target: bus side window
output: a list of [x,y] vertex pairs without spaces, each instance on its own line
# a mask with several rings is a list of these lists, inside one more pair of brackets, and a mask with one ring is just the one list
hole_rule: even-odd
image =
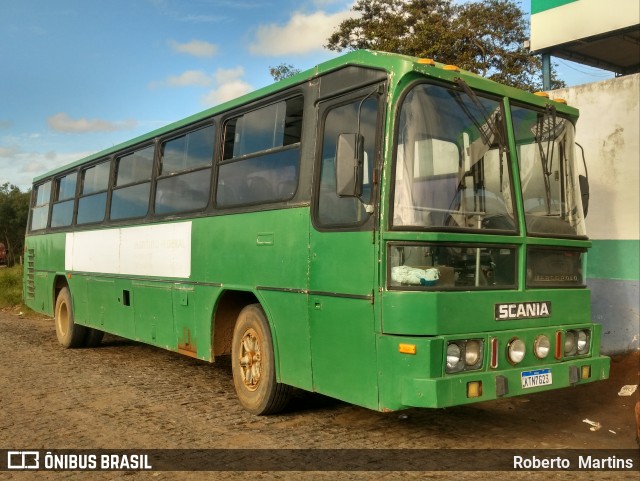
[[68,226],[72,224],[76,189],[77,171],[56,179],[54,197],[51,218],[51,227],[57,227]]
[[213,124],[162,143],[161,151],[161,160],[159,176],[157,183],[155,201],[155,214],[170,214],[204,209],[208,204],[211,181],[211,167],[213,159],[215,133]]
[[216,205],[223,207],[277,202],[291,199],[295,193],[298,180],[303,107],[303,97],[298,96],[263,107],[227,121],[224,128],[223,157],[219,170],[216,198]]
[[[323,225],[344,225],[359,224],[367,219],[368,215],[365,211],[365,204],[370,204],[372,200],[373,171],[375,160],[376,128],[377,120],[378,100],[374,97],[369,97],[364,100],[360,99],[348,104],[332,108],[325,117],[322,153],[321,173],[317,215],[318,222]],[[360,133],[364,138],[364,158],[363,187],[360,199],[349,197],[339,197],[336,188],[336,148],[338,136],[343,133],[356,132],[358,125],[358,116],[360,116]]]
[[148,212],[150,185],[154,154],[154,146],[150,146],[117,158],[116,180],[112,195],[110,218],[115,220],[144,217]]
[[34,202],[31,213],[31,231],[40,230],[46,228],[48,219],[50,198],[51,196],[51,181],[48,181],[35,187],[33,196]]
[[83,170],[81,174],[81,182],[76,223],[79,225],[83,224],[101,222],[104,220],[105,215],[110,169],[110,162],[106,161]]

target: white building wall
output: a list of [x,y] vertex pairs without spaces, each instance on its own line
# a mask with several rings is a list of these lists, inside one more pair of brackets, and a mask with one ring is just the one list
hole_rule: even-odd
[[588,235],[593,242],[593,248],[589,251],[587,273],[588,283],[592,291],[592,318],[603,325],[603,352],[614,353],[638,349],[640,333],[640,162],[640,107],[640,73],[627,76],[549,92],[552,98],[560,97],[580,110],[576,140],[584,148],[590,183],[590,204],[586,222]]

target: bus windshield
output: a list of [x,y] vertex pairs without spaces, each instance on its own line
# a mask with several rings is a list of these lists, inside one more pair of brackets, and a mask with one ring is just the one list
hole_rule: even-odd
[[515,231],[515,226],[512,189],[510,177],[509,163],[500,138],[504,130],[502,106],[498,100],[482,97],[471,96],[456,89],[428,84],[419,84],[410,91],[403,102],[400,114],[397,137],[393,223],[394,227],[447,230],[461,229]]
[[578,188],[578,176],[575,168],[574,153],[574,126],[569,120],[556,116],[554,111],[544,112],[517,106],[511,108],[518,157],[527,231],[533,234],[552,236],[559,235],[586,235],[583,211]]

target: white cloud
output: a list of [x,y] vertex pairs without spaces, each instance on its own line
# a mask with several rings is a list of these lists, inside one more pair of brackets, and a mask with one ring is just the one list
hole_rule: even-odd
[[138,123],[134,120],[129,120],[117,122],[112,122],[99,119],[85,119],[87,118],[74,119],[70,118],[68,114],[62,112],[47,118],[47,123],[52,130],[62,132],[76,133],[99,132],[108,132],[120,130],[127,130],[135,128]]
[[211,85],[213,81],[211,76],[201,71],[194,70],[184,71],[181,75],[167,77],[165,80],[157,82],[153,82],[148,85],[152,89],[160,87],[179,87],[198,86],[207,87]]
[[185,43],[180,43],[172,40],[168,43],[174,52],[186,54],[194,56],[207,58],[212,57],[217,53],[217,45],[204,41],[199,40],[195,40]]
[[215,80],[218,84],[222,84],[234,81],[243,76],[245,72],[243,66],[238,66],[234,68],[226,69],[222,68],[218,69],[214,75]]
[[24,191],[30,188],[34,177],[53,169],[85,157],[91,154],[91,152],[82,152],[60,153],[52,151],[44,152],[25,152],[18,148],[0,148],[0,183],[9,182],[18,186]]
[[353,16],[351,9],[330,14],[320,11],[306,15],[299,12],[294,13],[286,25],[271,24],[259,26],[255,34],[255,40],[248,46],[251,53],[259,55],[274,56],[303,54],[322,49],[328,38],[342,21]]
[[253,87],[247,82],[242,79],[245,73],[243,67],[239,66],[231,69],[219,69],[215,72],[214,77],[217,87],[202,98],[202,103],[208,106],[216,105],[243,95],[253,90]]
[[0,158],[5,157],[10,157],[18,153],[18,149],[14,147],[0,147]]
[[203,87],[216,87],[201,98],[201,103],[206,106],[214,106],[247,93],[253,90],[252,86],[242,78],[246,72],[242,66],[227,69],[221,68],[210,74],[200,71],[188,71],[176,76],[171,76],[162,81],[153,82],[148,85],[152,89],[162,87],[186,87],[190,86]]

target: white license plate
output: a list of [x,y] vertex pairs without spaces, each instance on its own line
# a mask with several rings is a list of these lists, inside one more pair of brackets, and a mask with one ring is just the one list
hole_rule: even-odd
[[548,369],[543,369],[531,371],[526,371],[521,373],[521,384],[523,389],[532,388],[543,386],[552,385],[552,376],[551,369],[547,368]]

